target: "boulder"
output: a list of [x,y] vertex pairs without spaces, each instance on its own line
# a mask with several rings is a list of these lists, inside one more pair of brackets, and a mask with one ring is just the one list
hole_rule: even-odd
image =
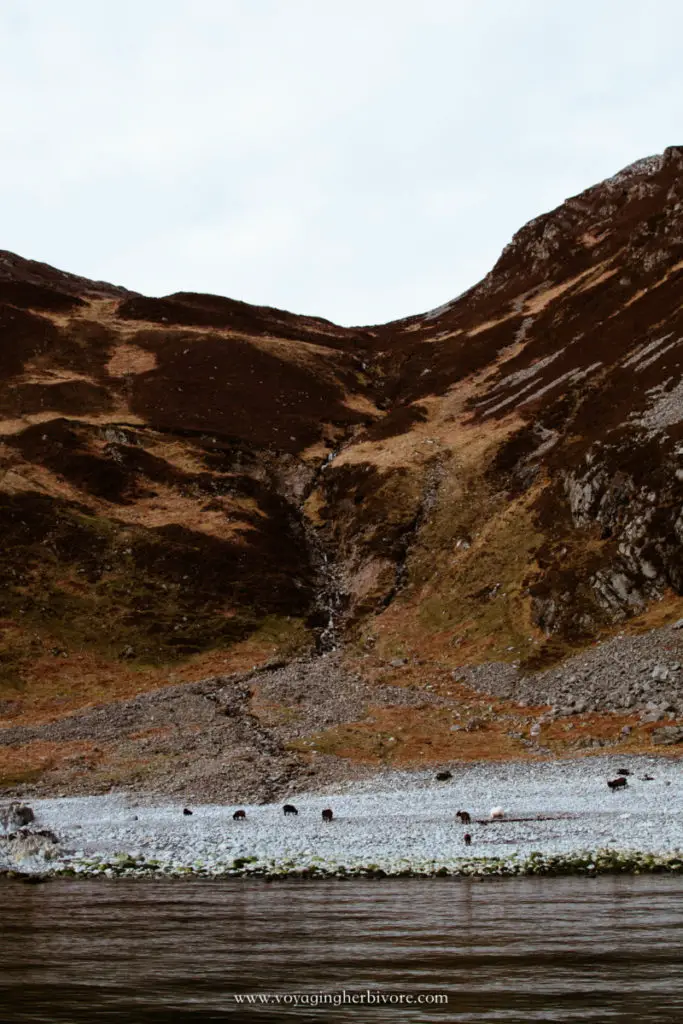
[[677,744],[683,742],[683,727],[679,726],[663,726],[652,731],[652,743],[659,745],[668,745]]
[[639,718],[640,724],[649,724],[661,720],[668,712],[670,707],[669,703],[665,701],[660,703],[648,702],[644,711]]
[[59,843],[57,836],[49,830],[40,830],[32,831],[28,829],[22,829],[0,837],[0,859],[6,859],[10,864],[20,862],[27,858],[39,856],[45,859],[52,859],[58,851]]
[[14,829],[21,828],[32,823],[36,819],[33,810],[27,805],[17,801],[13,801],[6,807],[0,809],[0,824],[5,832]]

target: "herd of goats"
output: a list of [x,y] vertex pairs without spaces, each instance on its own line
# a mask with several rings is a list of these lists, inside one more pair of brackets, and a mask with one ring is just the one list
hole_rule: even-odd
[[[24,830],[35,821],[35,813],[26,803],[15,801],[0,810],[0,826],[7,835],[7,839],[13,839],[12,830]],[[479,824],[484,825],[505,819],[512,822],[545,820],[558,817],[558,815],[537,815],[525,818],[507,818],[503,807],[493,807],[488,818],[474,820]],[[632,773],[627,769],[619,769],[616,773],[616,777],[607,781],[607,785],[613,792],[628,787],[627,777]],[[463,826],[470,824],[473,820],[469,811],[459,810],[455,816]],[[50,831],[43,830],[30,833],[37,838],[42,837],[56,843],[57,839]],[[298,816],[298,809],[293,804],[284,804],[283,811],[285,817]],[[335,819],[332,808],[326,808],[322,810],[322,821],[329,824]],[[439,771],[435,777],[438,782],[447,782],[453,777],[450,771]],[[235,821],[245,821],[247,817],[245,809],[236,809],[232,816]],[[463,841],[466,846],[471,845],[472,837],[468,831],[463,834]],[[184,816],[191,816],[194,812],[186,806],[183,810]],[[653,777],[646,775],[641,777],[642,781],[651,781]]]
[[[628,786],[627,776],[631,774],[628,769],[621,769],[616,772],[616,777],[607,781],[607,786],[613,791],[622,789]],[[506,814],[503,808],[499,806],[492,808],[487,819],[475,819],[478,824],[486,825],[492,822],[506,819]],[[536,815],[529,818],[508,818],[507,820],[513,822],[547,820],[551,818],[564,817],[564,815]],[[458,810],[455,816],[463,826],[472,823],[472,816],[468,811]],[[294,815],[298,816],[298,809],[293,804],[284,804],[283,811],[285,817]],[[332,808],[326,808],[321,811],[323,821],[328,823],[334,821],[334,814]],[[437,773],[435,777],[438,782],[448,782],[452,777],[452,773],[448,771],[442,771]],[[234,821],[245,821],[247,816],[245,809],[237,809],[232,816]],[[471,845],[472,837],[468,831],[463,834],[463,841],[466,846]],[[193,814],[192,810],[186,807],[183,811],[184,815],[189,816]],[[654,777],[647,775],[643,777],[643,781],[650,781]]]

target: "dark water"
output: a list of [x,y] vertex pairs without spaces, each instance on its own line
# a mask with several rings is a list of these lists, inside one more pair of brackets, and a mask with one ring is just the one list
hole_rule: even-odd
[[[558,1022],[683,1022],[683,900],[680,880],[659,877],[511,880],[473,882],[442,879],[334,883],[178,882],[55,882],[44,885],[2,883],[2,932],[0,938],[0,1022],[154,1022],[263,1021]],[[312,1005],[322,992],[330,999],[357,998],[369,989],[375,999],[413,998],[413,1005]],[[240,1006],[235,997],[244,993],[279,994],[280,1006]],[[284,1005],[296,995],[308,998],[308,1005]],[[436,995],[448,997],[448,1005],[424,1004]]]

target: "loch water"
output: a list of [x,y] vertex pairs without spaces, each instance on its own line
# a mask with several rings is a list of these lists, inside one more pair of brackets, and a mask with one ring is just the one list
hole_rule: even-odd
[[597,878],[431,879],[266,882],[255,880],[92,881],[54,880],[42,885],[3,880],[0,943],[0,1019],[3,1023],[42,1022],[65,1024],[203,1024],[210,1021],[411,1022],[594,1022],[683,1022],[683,882],[668,876],[618,876]]

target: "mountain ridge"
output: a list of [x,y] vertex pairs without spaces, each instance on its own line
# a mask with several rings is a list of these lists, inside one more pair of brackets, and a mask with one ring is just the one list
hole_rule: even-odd
[[183,292],[155,299],[0,252],[0,513],[3,535],[0,661],[0,720],[8,728],[55,720],[92,705],[131,698],[137,693],[341,648],[345,666],[369,679],[416,665],[412,686],[488,664],[510,664],[527,673],[549,668],[615,632],[663,626],[682,615],[683,392],[679,381],[683,332],[683,147],[672,146],[617,173],[520,228],[485,279],[442,307],[384,325],[353,328],[222,297]]

